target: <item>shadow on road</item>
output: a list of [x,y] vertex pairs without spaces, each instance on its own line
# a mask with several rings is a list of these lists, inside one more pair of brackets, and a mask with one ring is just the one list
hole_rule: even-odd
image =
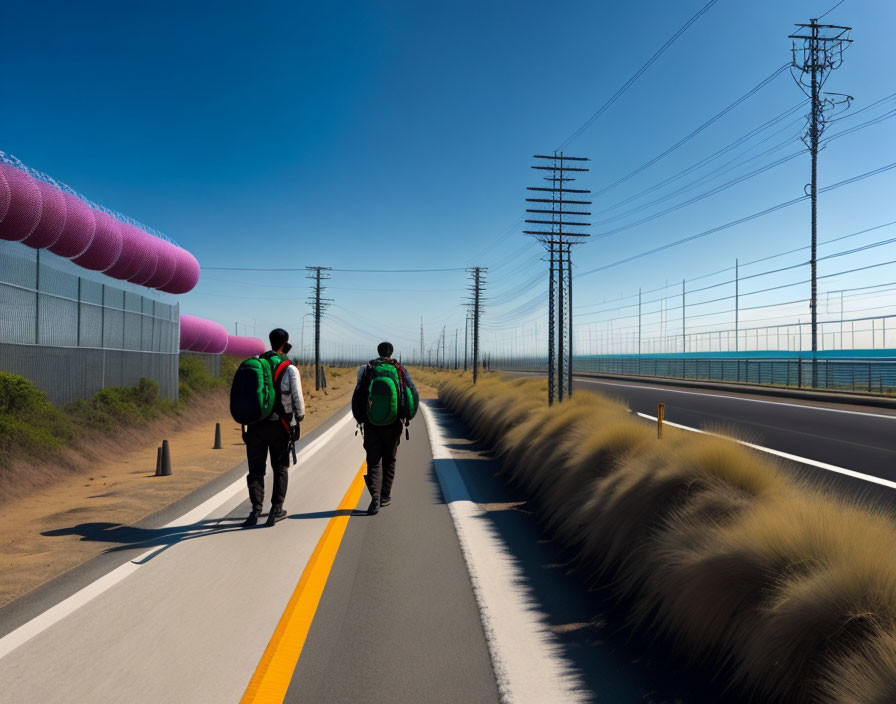
[[263,522],[254,528],[246,529],[242,527],[245,516],[201,520],[188,525],[156,528],[149,528],[105,522],[93,522],[42,532],[41,535],[52,537],[80,535],[82,541],[108,543],[112,545],[104,552],[108,554],[138,549],[148,550],[156,547],[160,549],[133,562],[136,564],[144,564],[174,545],[188,540],[237,531],[251,530],[264,527]]
[[[242,526],[245,516],[204,519],[188,525],[156,528],[150,528],[106,522],[96,522],[82,523],[74,526],[41,532],[42,536],[55,537],[74,535],[81,536],[81,541],[107,543],[111,546],[104,552],[113,553],[139,549],[148,550],[156,547],[160,549],[134,562],[138,564],[144,564],[174,545],[188,540],[237,531],[264,529],[264,519],[267,514],[263,512],[259,525],[247,529]],[[366,511],[344,509],[296,514],[288,515],[288,519],[327,519],[337,516],[367,516]]]
[[315,519],[330,518],[340,516],[346,516],[350,517],[357,516],[367,516],[366,511],[357,509],[340,509],[326,511],[312,512],[300,514],[292,514],[286,517],[289,519]]

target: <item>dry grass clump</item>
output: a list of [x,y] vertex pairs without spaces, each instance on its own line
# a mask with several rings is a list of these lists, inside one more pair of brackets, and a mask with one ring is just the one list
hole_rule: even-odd
[[890,554],[896,543],[896,522],[882,511],[850,503],[826,491],[795,483],[765,457],[723,438],[672,431],[660,442],[652,427],[631,417],[624,406],[594,394],[579,393],[569,402],[549,408],[544,403],[546,382],[536,379],[505,380],[488,377],[474,387],[467,379],[452,379],[441,386],[440,399],[499,453],[509,477],[530,497],[546,527],[575,557],[592,582],[612,585],[635,630],[670,641],[685,661],[717,667],[736,689],[763,702],[879,704],[896,702],[896,562]]

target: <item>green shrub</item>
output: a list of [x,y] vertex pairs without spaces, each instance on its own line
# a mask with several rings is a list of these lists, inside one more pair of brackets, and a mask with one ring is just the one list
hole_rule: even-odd
[[107,431],[125,425],[131,425],[154,419],[164,412],[176,408],[173,402],[159,398],[159,383],[153,379],[141,378],[135,387],[108,387],[89,398],[66,405],[66,410],[79,427]]
[[37,452],[57,453],[74,434],[74,428],[69,418],[48,400],[47,396],[36,388],[29,380],[14,374],[0,372],[0,453],[7,455],[23,450],[30,453]]

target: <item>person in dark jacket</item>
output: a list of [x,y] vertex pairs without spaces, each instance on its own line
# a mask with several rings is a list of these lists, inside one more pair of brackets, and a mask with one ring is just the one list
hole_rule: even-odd
[[363,428],[363,445],[366,452],[367,470],[365,481],[371,496],[371,502],[367,511],[368,515],[376,515],[381,508],[390,505],[398,450],[405,420],[400,417],[389,426],[379,426],[371,424],[368,420],[366,410],[368,405],[369,371],[374,366],[385,363],[394,365],[403,384],[411,390],[414,398],[418,398],[417,390],[406,369],[391,357],[394,349],[390,342],[381,342],[377,348],[378,358],[359,368],[357,376],[357,384],[353,394],[352,408],[355,419]]
[[[243,437],[246,446],[248,467],[247,484],[252,507],[249,515],[243,524],[244,528],[255,526],[263,510],[265,476],[268,454],[273,474],[272,502],[266,525],[271,526],[286,517],[287,513],[283,506],[287,490],[290,441],[299,438],[299,424],[304,420],[305,409],[299,370],[291,363],[282,374],[279,387],[280,401],[277,407],[282,409],[283,417],[275,410],[267,419],[248,426]],[[261,357],[266,358],[275,355],[279,358],[285,358],[291,348],[288,332],[278,327],[269,334],[271,349]]]

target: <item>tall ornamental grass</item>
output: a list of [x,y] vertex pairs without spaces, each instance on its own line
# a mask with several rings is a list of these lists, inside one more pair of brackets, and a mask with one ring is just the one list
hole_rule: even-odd
[[623,405],[592,393],[577,393],[570,401],[547,408],[545,382],[537,379],[505,379],[486,376],[474,387],[468,379],[450,379],[441,386],[440,400],[497,452],[511,481],[524,491],[550,533],[571,553],[592,583],[611,586],[634,631],[668,641],[684,661],[718,670],[734,690],[762,702],[878,704],[896,703],[896,523],[883,510],[850,502],[821,487],[793,479],[774,462],[727,439],[672,430],[658,441],[655,428],[631,415]]

